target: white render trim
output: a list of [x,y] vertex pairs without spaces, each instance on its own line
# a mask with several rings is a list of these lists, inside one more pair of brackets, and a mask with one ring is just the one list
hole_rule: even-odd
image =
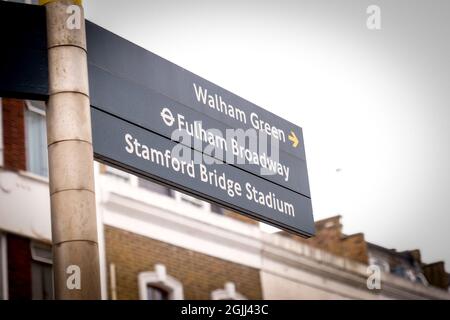
[[141,272],[138,276],[139,296],[141,300],[148,300],[147,291],[147,287],[149,284],[160,288],[167,291],[169,295],[169,300],[183,300],[183,288],[182,284],[178,280],[167,274],[165,265],[160,264],[155,264],[155,270],[150,272]]
[[20,170],[18,173],[22,176],[26,178],[40,182],[44,184],[48,184],[49,182],[49,178],[47,177],[36,174],[29,171]]
[[223,289],[219,289],[215,290],[211,293],[211,299],[214,300],[247,300],[247,298],[243,295],[236,291],[235,283],[231,282],[226,282],[225,285]]
[[97,222],[98,244],[99,255],[100,273],[101,297],[102,300],[108,300],[108,281],[107,270],[106,253],[104,233],[103,212],[101,207],[97,206],[96,211]]
[[7,170],[0,169],[0,204],[0,223],[1,227],[5,232],[12,233],[41,241],[47,242],[51,241],[51,221],[49,192],[48,187],[48,183],[30,176],[30,175]]
[[30,246],[31,256],[32,260],[40,262],[51,265],[53,264],[53,259],[51,258],[46,257],[39,254],[39,249],[48,251],[51,255],[51,246],[49,245],[43,245],[39,242],[31,241]]

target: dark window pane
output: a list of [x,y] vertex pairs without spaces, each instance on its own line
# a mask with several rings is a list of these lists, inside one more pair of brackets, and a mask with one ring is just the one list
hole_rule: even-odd
[[145,179],[139,178],[138,183],[139,187],[140,187],[153,192],[168,196],[171,196],[171,192],[169,188],[166,187],[155,183],[151,181]]
[[[45,116],[37,112],[30,110],[26,110],[25,117],[26,146],[27,166],[27,170],[35,174],[46,177],[48,176],[48,162],[47,147],[46,124],[46,120]],[[32,102],[32,106],[37,109],[41,109]]]
[[32,261],[32,300],[53,300],[53,289],[52,266],[48,264]]
[[149,285],[148,287],[147,285],[147,299],[150,300],[167,300],[169,299],[169,295],[167,291],[163,289]]
[[223,208],[213,203],[211,203],[211,211],[218,214],[223,214]]

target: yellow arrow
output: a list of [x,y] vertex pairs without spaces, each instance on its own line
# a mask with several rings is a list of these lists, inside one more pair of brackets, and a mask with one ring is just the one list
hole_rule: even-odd
[[292,130],[291,133],[288,137],[289,140],[293,143],[293,147],[296,148],[298,146],[299,142],[299,141],[296,135]]

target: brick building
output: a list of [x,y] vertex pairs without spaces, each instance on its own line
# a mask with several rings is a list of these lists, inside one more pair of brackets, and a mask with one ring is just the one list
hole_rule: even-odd
[[[366,241],[363,234],[347,235],[342,233],[341,217],[335,217],[317,222],[317,236],[307,240],[282,232],[268,233],[257,222],[202,201],[103,165],[95,163],[102,289],[103,299],[449,299],[449,277],[442,262],[427,264],[421,261],[419,250],[399,252],[377,246]],[[50,213],[45,126],[45,105],[39,102],[2,99],[0,106],[0,299],[49,299],[53,297]],[[381,289],[369,290],[366,285],[368,264],[379,266],[381,273]]]

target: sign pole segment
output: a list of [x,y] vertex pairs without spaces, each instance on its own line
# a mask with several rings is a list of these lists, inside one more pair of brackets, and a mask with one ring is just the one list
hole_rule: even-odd
[[65,0],[45,0],[39,2],[46,6],[49,77],[49,99],[47,109],[47,125],[51,210],[55,295],[55,299],[101,299],[99,256],[97,230],[92,141],[87,61],[85,22],[81,1]]

